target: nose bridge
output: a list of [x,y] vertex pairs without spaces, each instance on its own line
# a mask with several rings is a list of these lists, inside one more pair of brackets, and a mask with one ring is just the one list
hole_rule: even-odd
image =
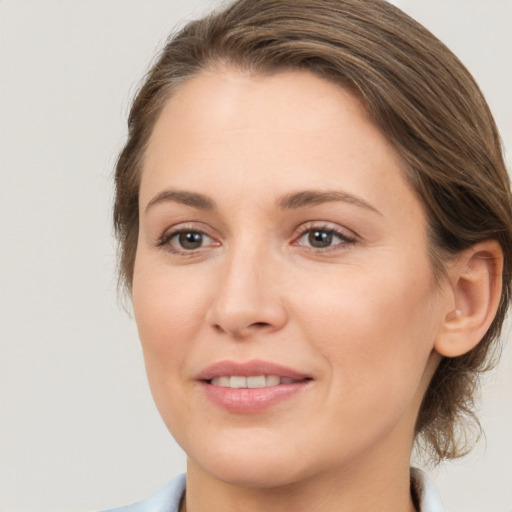
[[277,276],[278,269],[268,244],[243,237],[230,247],[224,255],[208,320],[216,329],[239,338],[256,332],[277,330],[282,327],[286,320],[286,314],[283,302],[278,289]]

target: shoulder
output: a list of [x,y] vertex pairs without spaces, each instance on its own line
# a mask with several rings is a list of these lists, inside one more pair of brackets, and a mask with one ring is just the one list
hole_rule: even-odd
[[418,502],[419,512],[446,512],[439,495],[434,485],[425,472],[416,468],[411,468],[411,488]]
[[129,505],[115,508],[103,512],[179,512],[180,501],[185,491],[185,486],[186,478],[185,474],[181,474],[169,482],[150,497],[142,501]]

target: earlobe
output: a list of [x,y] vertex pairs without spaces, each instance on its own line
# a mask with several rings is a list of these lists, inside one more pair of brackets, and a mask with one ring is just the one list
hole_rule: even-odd
[[446,357],[457,357],[470,351],[480,342],[490,326],[495,316],[500,300],[502,287],[503,255],[501,247],[496,240],[489,240],[475,245],[461,254],[449,271],[449,276],[453,301],[445,315],[437,338],[434,347],[439,354]]

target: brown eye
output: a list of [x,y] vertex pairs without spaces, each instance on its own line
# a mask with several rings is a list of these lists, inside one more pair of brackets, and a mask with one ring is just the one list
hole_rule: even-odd
[[207,245],[211,245],[213,241],[209,236],[202,232],[196,231],[183,230],[175,232],[163,237],[159,245],[163,246],[166,245],[171,249],[178,251],[193,251],[201,248]]
[[354,238],[346,235],[338,230],[326,228],[314,227],[304,231],[297,241],[296,244],[318,250],[339,249],[345,248],[355,242]]
[[161,237],[156,242],[156,246],[163,248],[176,255],[190,255],[203,253],[207,249],[211,249],[220,246],[219,241],[214,239],[203,231],[183,226],[177,226],[163,233]]
[[191,232],[182,232],[175,235],[176,240],[180,248],[187,250],[192,250],[200,248],[203,244],[204,233],[189,231]]
[[315,229],[317,230],[310,230],[308,234],[308,242],[311,247],[318,248],[325,248],[331,246],[333,238],[334,232],[325,230],[321,230]]

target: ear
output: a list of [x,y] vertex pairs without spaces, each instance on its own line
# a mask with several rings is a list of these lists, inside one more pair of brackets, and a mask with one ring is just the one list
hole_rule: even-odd
[[503,252],[498,242],[494,240],[479,243],[462,253],[448,271],[451,288],[451,296],[444,314],[444,319],[434,345],[435,350],[442,356],[455,357],[465,354],[475,347],[482,339],[494,319],[500,301],[502,286],[503,258]]

